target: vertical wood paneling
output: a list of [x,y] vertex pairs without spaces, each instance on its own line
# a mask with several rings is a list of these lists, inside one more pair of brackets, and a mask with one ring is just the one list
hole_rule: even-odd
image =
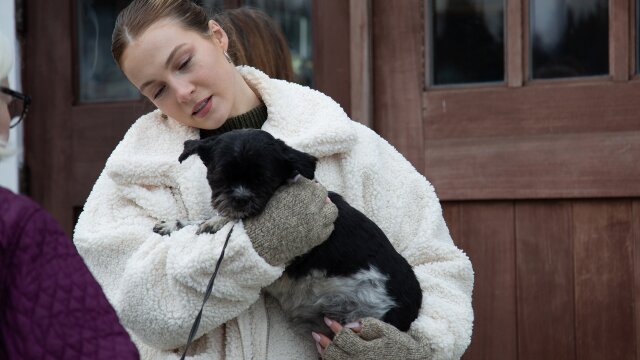
[[634,47],[629,47],[630,30],[630,21],[631,17],[630,12],[630,0],[609,0],[610,9],[609,14],[609,36],[610,40],[609,61],[610,72],[613,79],[617,81],[625,81],[629,79],[629,70],[630,50],[633,52]]
[[473,299],[475,318],[471,344],[464,356],[464,360],[479,359],[490,359],[494,360],[507,359],[511,360],[516,358],[516,317],[514,225],[513,203],[509,202],[497,203],[466,203],[462,205],[445,204],[445,216],[457,245],[467,253],[471,260],[475,271],[475,281]]
[[515,216],[516,236],[518,339],[518,360],[563,359],[568,360],[575,359],[573,275],[573,249],[571,233],[571,202],[519,202],[516,206]]
[[68,140],[73,131],[70,122],[70,104],[73,94],[73,87],[70,79],[73,79],[72,62],[71,25],[76,20],[71,18],[72,10],[72,2],[68,0],[54,1],[32,0],[26,7],[26,32],[27,36],[23,56],[23,66],[29,70],[23,72],[24,91],[34,99],[29,111],[28,121],[24,122],[25,140],[25,163],[30,172],[29,195],[52,214],[68,234],[71,232],[73,220],[72,206],[68,194],[74,154]]
[[423,79],[423,55],[424,41],[423,37],[424,27],[422,15],[422,0],[391,1],[387,0],[372,0],[373,37],[374,109],[374,129],[399,150],[421,173],[424,169],[424,141],[421,99],[424,88]]
[[506,50],[506,80],[509,87],[522,87],[524,76],[523,60],[524,56],[523,39],[524,34],[523,13],[523,5],[521,1],[509,1],[506,3],[507,11],[507,15],[505,21],[507,26],[505,26],[507,43]]
[[371,46],[371,0],[350,0],[350,27],[351,89],[351,118],[371,128],[373,127],[372,102],[372,69]]
[[618,360],[635,358],[633,300],[632,226],[631,217],[631,201],[589,201],[587,202],[575,202],[573,206],[573,215],[575,258],[576,353],[578,359],[614,359]]
[[640,201],[635,199],[632,203],[632,212],[631,216],[632,222],[633,246],[634,276],[634,285],[633,289],[634,301],[634,319],[635,341],[636,359],[640,360]]
[[351,94],[349,81],[351,77],[350,72],[350,45],[349,2],[342,0],[312,0],[312,11],[313,71],[314,88],[329,96],[341,105],[348,115],[351,111],[351,105],[350,100]]

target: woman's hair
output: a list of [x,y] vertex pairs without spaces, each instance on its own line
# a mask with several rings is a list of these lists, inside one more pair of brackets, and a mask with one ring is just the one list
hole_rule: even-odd
[[4,79],[4,78],[8,77],[9,72],[12,67],[13,63],[13,54],[10,44],[8,40],[4,35],[5,34],[0,33],[0,80]]
[[[214,20],[218,22],[229,38],[228,54],[236,65],[248,65],[261,70],[271,77],[294,82],[294,73],[292,68],[290,52],[283,33],[278,24],[262,11],[252,8],[242,7],[237,9],[227,10],[214,16]],[[195,31],[207,37],[209,31],[208,24],[209,18],[205,10],[191,0],[133,0],[117,17],[112,37],[112,54],[116,62],[120,66],[121,57],[129,44],[157,21],[163,19],[174,19],[186,29]]]
[[139,36],[153,24],[162,19],[172,19],[178,21],[184,28],[200,33],[205,36],[209,33],[208,23],[208,16],[205,10],[190,0],[134,0],[124,9],[119,14],[116,20],[115,27],[112,36],[112,54],[116,62],[121,67],[120,60],[126,48],[133,40]]
[[215,15],[213,19],[225,30],[229,39],[228,53],[236,65],[248,65],[259,69],[272,78],[294,81],[295,76],[292,68],[290,51],[284,35],[279,25],[265,13],[257,9],[249,7],[242,7],[235,9],[227,10]]

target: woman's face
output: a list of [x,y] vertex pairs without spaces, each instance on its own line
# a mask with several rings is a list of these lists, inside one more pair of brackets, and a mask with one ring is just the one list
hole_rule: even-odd
[[[12,101],[12,97],[7,94],[0,92],[0,143],[3,141],[8,141],[10,121],[11,120],[8,107],[9,103]],[[8,83],[7,78],[0,80],[0,85],[8,88]]]
[[254,95],[234,67],[226,60],[224,53],[228,45],[227,36],[217,23],[209,21],[210,36],[206,37],[194,31],[187,30],[174,20],[164,19],[155,23],[129,44],[122,56],[121,62],[122,70],[131,82],[166,115],[186,125],[203,129],[214,129],[220,127],[227,118],[248,111],[246,97]]

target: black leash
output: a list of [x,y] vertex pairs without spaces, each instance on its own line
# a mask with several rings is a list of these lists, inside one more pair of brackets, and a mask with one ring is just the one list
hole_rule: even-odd
[[233,230],[233,225],[228,233],[221,253],[218,259],[212,276],[208,284],[207,288],[201,308],[193,324],[189,335],[188,340],[183,353],[180,359],[184,360],[188,349],[198,329],[202,315],[204,306],[208,299],[212,291],[214,281],[218,272],[220,265],[225,253],[226,248]]

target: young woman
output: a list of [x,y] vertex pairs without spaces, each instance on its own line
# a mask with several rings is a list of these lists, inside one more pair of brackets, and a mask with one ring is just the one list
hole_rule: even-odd
[[379,321],[368,318],[346,327],[328,320],[335,333],[334,341],[317,334],[301,336],[291,330],[276,300],[260,291],[281,276],[286,262],[328,238],[335,207],[324,202],[326,193],[310,182],[286,187],[270,201],[291,206],[275,206],[281,211],[268,217],[283,220],[264,223],[252,218],[236,223],[210,299],[206,305],[197,340],[188,353],[192,359],[317,359],[319,351],[323,359],[459,359],[470,342],[473,317],[471,302],[473,271],[468,257],[453,244],[432,186],[388,143],[366,127],[350,120],[338,104],[320,92],[285,81],[272,79],[252,67],[235,67],[227,54],[229,40],[222,28],[189,0],[134,0],[118,17],[112,43],[113,56],[129,80],[159,108],[137,120],[111,155],[85,206],[75,231],[75,242],[146,359],[177,359],[186,339],[231,223],[215,234],[197,235],[192,225],[164,237],[151,231],[156,221],[188,218],[194,220],[213,217],[205,167],[196,156],[178,164],[184,141],[239,127],[261,128],[294,147],[318,157],[317,180],[327,188],[342,194],[350,203],[374,220],[386,233],[396,248],[411,263],[424,291],[422,309],[407,334]]
[[[139,359],[138,353],[98,284],[89,271],[70,240],[52,217],[32,200],[0,187],[0,359],[84,359],[88,360]],[[27,103],[24,95],[10,89],[7,79],[13,57],[5,37],[0,33],[0,161],[13,152],[7,146],[10,127],[17,125],[25,116]],[[13,101],[24,103],[12,118],[8,106]]]

